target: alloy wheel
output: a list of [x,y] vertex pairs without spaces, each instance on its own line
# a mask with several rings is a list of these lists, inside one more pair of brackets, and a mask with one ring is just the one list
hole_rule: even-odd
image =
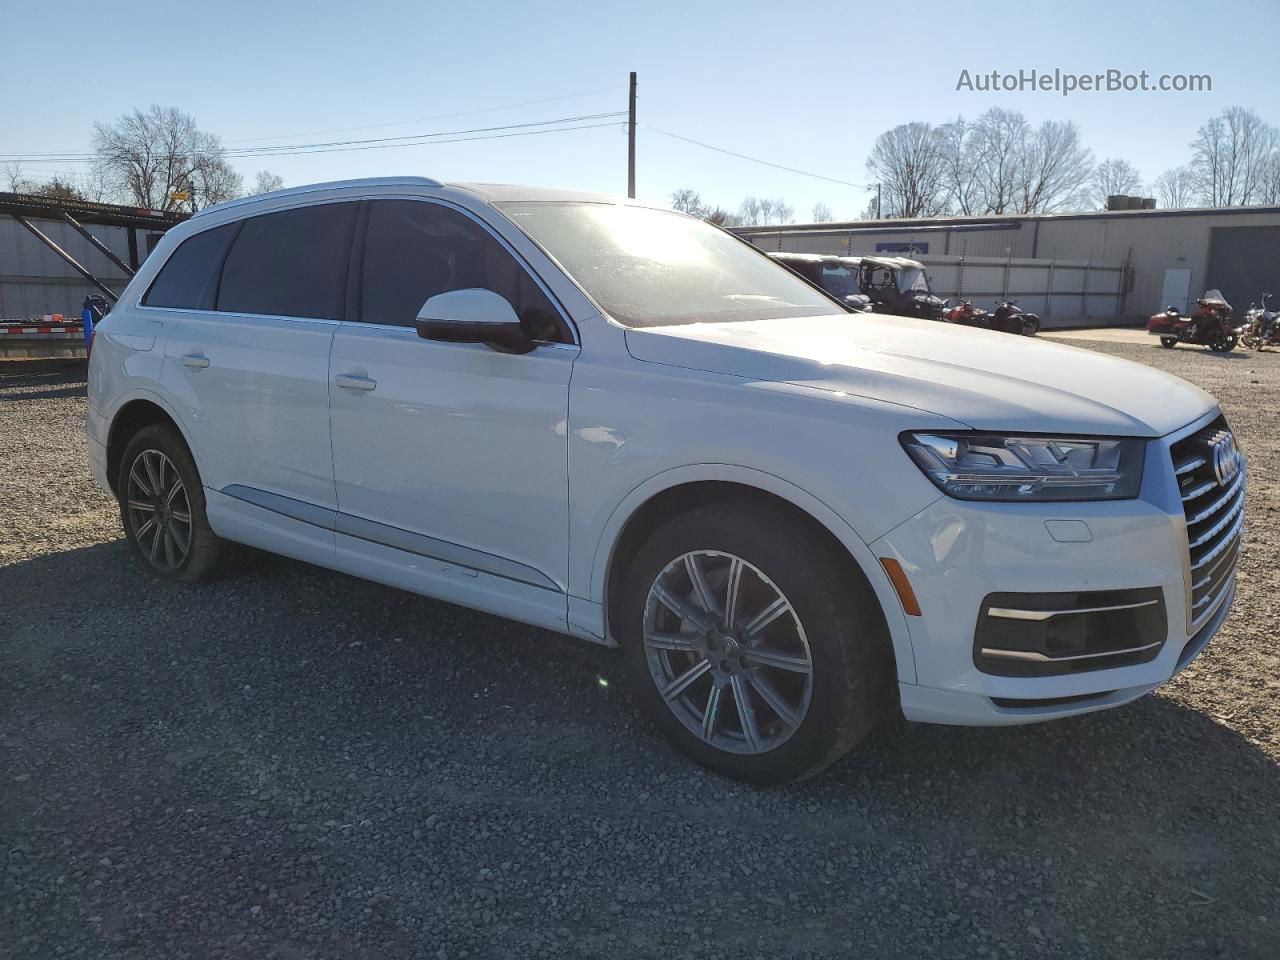
[[173,572],[181,567],[191,549],[192,533],[191,509],[186,489],[176,468],[161,450],[147,449],[138,454],[129,469],[126,496],[126,508],[135,542],[150,564],[162,572]]
[[780,589],[756,567],[737,556],[719,551],[701,550],[687,553],[670,562],[653,581],[645,602],[643,632],[646,661],[655,686],[669,709],[693,734],[717,749],[740,754],[760,754],[778,747],[798,731],[809,709],[813,684],[813,662],[807,637],[795,609]]

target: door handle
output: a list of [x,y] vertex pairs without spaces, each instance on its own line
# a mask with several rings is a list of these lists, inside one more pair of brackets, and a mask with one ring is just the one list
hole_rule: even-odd
[[200,369],[207,368],[210,364],[209,359],[203,355],[195,354],[186,354],[181,357],[181,363],[185,366],[191,368]]
[[376,381],[367,377],[349,374],[338,374],[334,380],[335,384],[341,388],[362,391],[371,391],[375,389],[377,385]]

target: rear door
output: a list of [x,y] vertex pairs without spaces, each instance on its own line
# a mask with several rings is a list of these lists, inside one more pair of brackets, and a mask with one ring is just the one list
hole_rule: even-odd
[[[206,295],[200,309],[177,312],[167,340],[164,377],[166,391],[179,402],[210,497],[210,520],[219,532],[219,516],[229,525],[236,516],[251,527],[270,528],[288,517],[322,531],[330,543],[331,516],[335,503],[328,415],[328,368],[331,340],[344,312],[351,238],[358,204],[343,202],[311,205],[260,215],[224,227],[226,246],[212,295]],[[226,535],[257,542],[238,527]]]
[[[338,511],[335,528],[339,562],[365,575],[535,623],[564,627],[568,545],[566,425],[570,372],[578,350],[563,314],[529,270],[495,234],[467,213],[433,201],[382,199],[366,201],[366,223],[357,242],[359,290],[351,298],[359,319],[344,321],[333,338],[330,392],[333,453]],[[420,308],[431,295],[463,288],[488,288],[508,298],[527,331],[542,344],[524,356],[501,353],[483,345],[419,339],[413,324]]]

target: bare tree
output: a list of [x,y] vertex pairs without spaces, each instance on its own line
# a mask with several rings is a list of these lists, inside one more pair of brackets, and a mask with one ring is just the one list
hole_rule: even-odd
[[1034,128],[1016,111],[993,107],[971,122],[961,116],[937,128],[941,173],[940,210],[965,215],[1048,212],[1074,208],[1085,203],[1086,186],[1093,169],[1092,152],[1082,145],[1079,129],[1072,122],[1046,121]]
[[270,192],[284,188],[284,181],[280,176],[264,170],[260,171],[256,174],[253,186],[248,192],[250,194],[258,194]]
[[1022,142],[1020,155],[1016,158],[1017,210],[1023,213],[1052,212],[1065,209],[1077,209],[1085,203],[1086,186],[1093,170],[1092,152],[1081,144],[1078,128],[1071,122],[1045,121],[1039,127],[1028,131]]
[[831,208],[826,202],[819,202],[813,205],[811,212],[812,222],[816,223],[825,222],[831,222],[835,219]]
[[1020,171],[1030,124],[1016,111],[992,107],[975,121],[971,145],[974,179],[983,212],[1000,214],[1015,211],[1018,206]]
[[1259,203],[1274,204],[1280,203],[1280,145],[1270,153],[1264,166],[1260,189]]
[[794,218],[794,208],[785,202],[784,198],[767,198],[748,195],[740,204],[736,222],[742,225],[766,225],[772,223],[784,223]]
[[867,161],[867,170],[881,185],[883,210],[891,217],[914,217],[935,215],[942,211],[945,196],[942,140],[937,129],[927,123],[915,122],[895,127],[877,137]]
[[70,179],[54,174],[46,183],[34,188],[30,192],[41,196],[63,200],[83,200],[87,199],[84,194]]
[[0,171],[0,176],[7,192],[18,193],[29,193],[33,191],[36,185],[34,181],[25,176],[21,162],[11,162],[5,164],[2,171]]
[[1196,176],[1188,166],[1180,166],[1161,173],[1153,183],[1154,190],[1161,206],[1167,209],[1175,209],[1189,207],[1195,204],[1197,191]]
[[708,222],[716,226],[723,227],[730,227],[740,225],[740,218],[730,212],[719,207],[705,209],[701,216]]
[[1232,107],[1202,125],[1191,145],[1193,155],[1191,166],[1200,199],[1208,206],[1241,206],[1258,202],[1270,157],[1277,145],[1277,131],[1252,111],[1239,107]]
[[674,210],[696,216],[700,216],[704,208],[699,192],[690,188],[682,188],[675,191],[670,195],[671,205]]
[[1096,165],[1091,178],[1092,200],[1099,209],[1105,209],[1109,197],[1117,195],[1139,195],[1143,188],[1143,181],[1140,173],[1136,167],[1127,161],[1119,158],[1109,158]]
[[214,135],[200,130],[192,117],[175,108],[152,105],[147,111],[137,110],[111,123],[98,123],[93,127],[97,169],[118,197],[148,208],[170,211],[188,209],[192,211],[239,196],[242,180],[227,161],[220,140]]
[[964,215],[974,215],[984,212],[985,206],[981,186],[975,172],[975,154],[978,136],[976,128],[962,117],[938,127],[941,151],[943,206],[946,211]]

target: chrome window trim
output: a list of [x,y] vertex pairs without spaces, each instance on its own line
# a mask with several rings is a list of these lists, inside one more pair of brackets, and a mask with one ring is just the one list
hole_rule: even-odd
[[[581,339],[579,330],[563,304],[524,256],[490,224],[466,207],[445,198],[429,197],[417,194],[389,193],[368,194],[362,193],[317,199],[276,207],[256,213],[248,213],[211,224],[203,230],[194,231],[174,248],[175,252],[187,239],[212,229],[253,218],[294,209],[344,202],[373,202],[379,200],[409,200],[440,205],[462,214],[477,224],[498,242],[529,275],[561,317],[573,340],[572,344],[538,341],[540,345],[581,347]],[[285,315],[234,313],[227,311],[161,307],[142,304],[143,291],[133,303],[134,309],[161,312],[179,311],[203,315],[317,321],[335,323],[365,324],[364,320],[300,317]],[[159,266],[147,286],[148,290],[160,272],[172,257],[172,251]],[[383,324],[370,323],[369,325],[413,330],[413,325]],[[543,251],[549,262],[577,287],[555,260]],[[353,233],[351,246],[354,253],[355,238]]]
[[[414,326],[348,320],[340,321],[342,326],[354,329],[367,329],[404,332],[411,339],[427,339],[418,337]],[[537,350],[552,349],[563,351],[580,352],[579,344],[554,341],[534,340]],[[455,342],[454,346],[479,346],[482,344],[468,344]],[[425,342],[445,342],[428,340]]]
[[[528,274],[560,315],[573,340],[572,346],[581,347],[580,333],[565,307],[525,257],[491,225],[471,210],[449,199],[407,194],[376,194],[359,198],[364,202],[374,202],[381,200],[408,200],[439,205],[458,212],[476,223],[499,243]],[[362,324],[364,320],[343,320],[344,323]],[[397,327],[402,325],[394,324],[369,324],[371,325]],[[559,269],[558,262],[548,259]],[[413,329],[412,325],[408,325],[407,329]]]

